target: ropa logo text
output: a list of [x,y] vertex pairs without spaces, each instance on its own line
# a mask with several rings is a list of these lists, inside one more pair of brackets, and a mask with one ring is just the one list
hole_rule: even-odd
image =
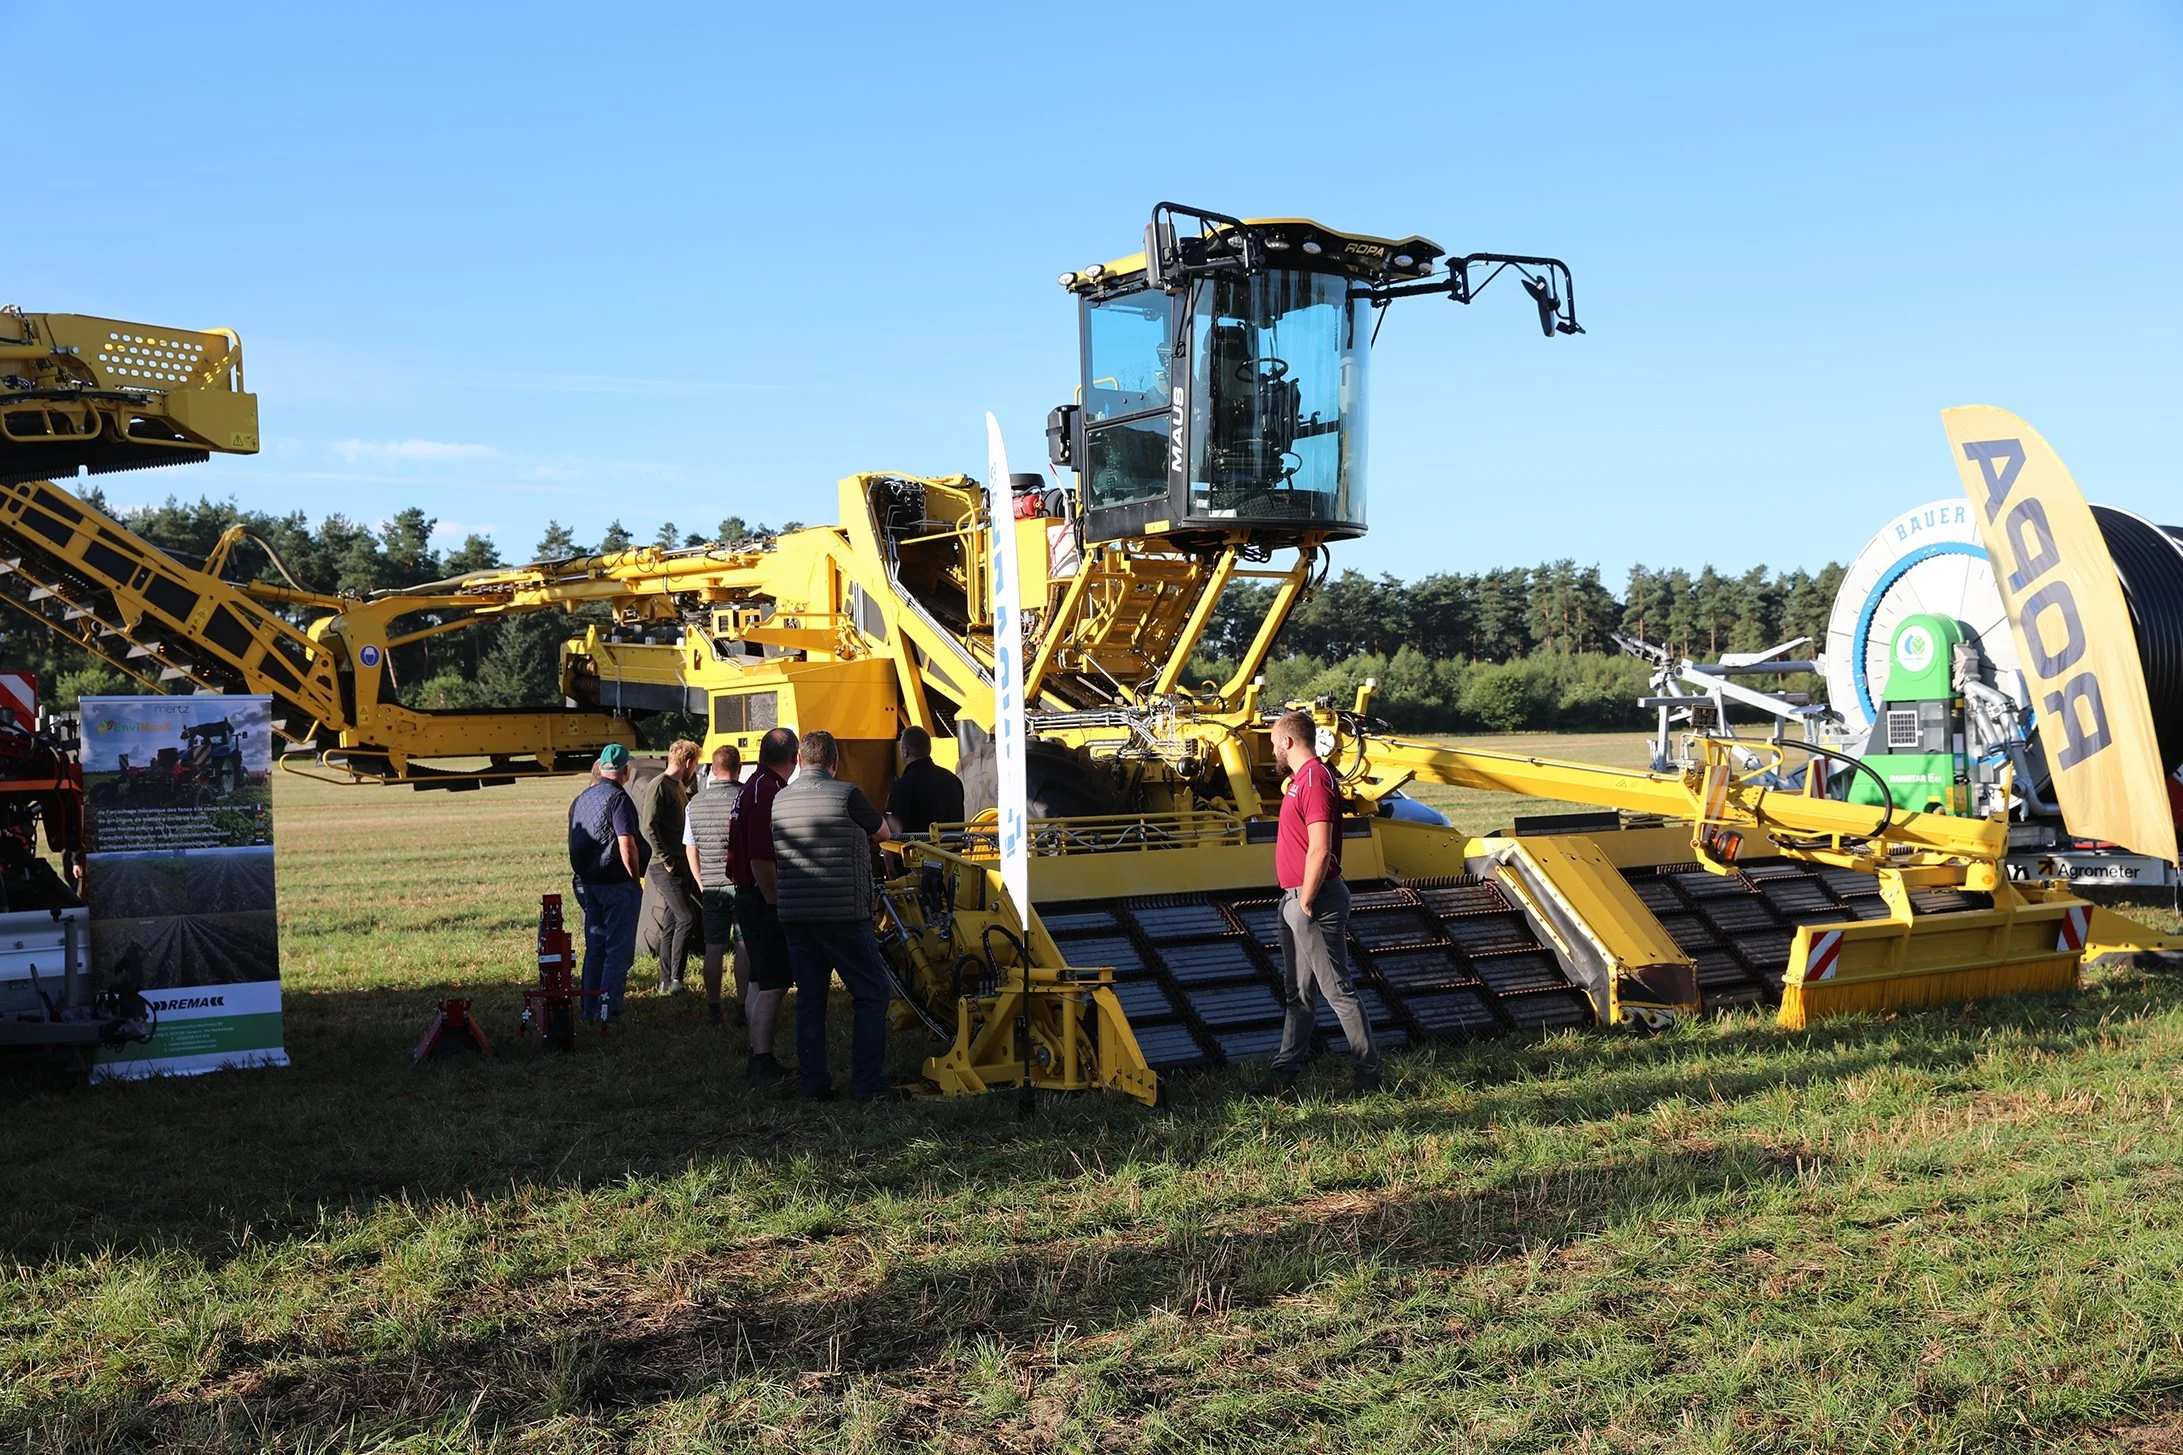
[[1184,472],[1184,444],[1186,421],[1186,396],[1183,387],[1177,386],[1173,391],[1170,419],[1169,460],[1170,475],[1179,476]]
[[2006,568],[2008,592],[2017,601],[2016,624],[2029,658],[2024,665],[2040,690],[2042,730],[2058,736],[2057,767],[2071,769],[2109,747],[2112,737],[2098,679],[2089,667],[2077,670],[2088,646],[2080,612],[2067,579],[2054,574],[2063,562],[2043,505],[2034,495],[2022,498],[2003,512],[2026,458],[2020,439],[1965,442],[1964,456],[1978,465],[1987,492],[1983,511],[1989,524],[2000,517],[2009,549],[2007,560],[1994,563],[1997,573]]

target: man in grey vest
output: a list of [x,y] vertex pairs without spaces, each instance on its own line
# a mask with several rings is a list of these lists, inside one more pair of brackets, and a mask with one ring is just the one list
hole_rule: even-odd
[[[735,941],[736,894],[729,868],[729,852],[741,766],[740,751],[732,744],[724,744],[713,752],[709,774],[699,778],[699,788],[686,805],[683,844],[693,881],[698,885],[703,949],[703,973],[709,1023],[721,1024],[721,996],[724,964]],[[735,981],[738,1024],[742,1024],[748,999],[742,955],[735,953]]]
[[800,740],[797,776],[773,799],[771,817],[778,916],[785,933],[797,991],[797,1046],[802,1095],[813,1100],[832,1100],[833,1086],[827,1062],[827,1005],[832,975],[838,971],[854,1002],[851,1091],[859,1101],[889,1098],[883,1067],[889,990],[885,965],[874,928],[873,845],[884,837],[883,817],[858,786],[835,778],[838,749],[832,734],[814,730]]

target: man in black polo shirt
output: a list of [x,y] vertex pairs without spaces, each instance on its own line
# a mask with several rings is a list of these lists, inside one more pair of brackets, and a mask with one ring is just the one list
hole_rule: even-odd
[[931,736],[925,728],[913,725],[903,729],[898,741],[901,769],[889,793],[887,810],[889,837],[927,834],[934,823],[953,824],[964,822],[964,787],[959,777],[931,760]]
[[751,993],[747,1013],[751,1053],[746,1079],[760,1085],[776,1082],[782,1073],[772,1051],[779,1008],[794,977],[785,936],[777,909],[778,881],[771,818],[773,804],[796,768],[800,745],[797,734],[788,727],[775,727],[767,732],[759,743],[758,768],[739,788],[729,831],[728,867],[735,894],[735,913],[748,965]]

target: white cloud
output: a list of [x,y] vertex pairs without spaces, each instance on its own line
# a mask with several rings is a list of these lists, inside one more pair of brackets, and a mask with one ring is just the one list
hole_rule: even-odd
[[679,468],[648,461],[606,458],[560,456],[557,463],[531,465],[526,472],[527,477],[543,481],[602,481],[618,479],[674,484],[685,483],[686,472]]
[[499,451],[482,444],[445,442],[417,439],[393,441],[369,441],[350,439],[332,442],[332,449],[348,463],[355,464],[365,460],[400,462],[478,460],[496,458]]

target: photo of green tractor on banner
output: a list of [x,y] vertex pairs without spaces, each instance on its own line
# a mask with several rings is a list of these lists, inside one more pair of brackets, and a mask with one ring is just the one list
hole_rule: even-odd
[[157,1030],[148,1042],[101,1048],[93,1079],[193,1073],[236,1066],[284,1065],[271,805],[271,701],[263,696],[88,697],[82,704],[81,738],[87,826],[86,888],[92,969],[100,984],[136,987],[157,1015]]

